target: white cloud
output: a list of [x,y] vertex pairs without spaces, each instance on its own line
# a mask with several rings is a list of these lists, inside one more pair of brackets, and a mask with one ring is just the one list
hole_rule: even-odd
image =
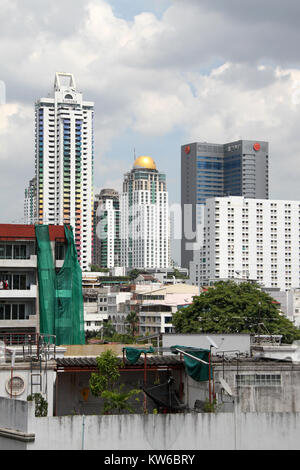
[[[24,188],[34,169],[34,101],[51,91],[55,71],[71,71],[86,99],[95,101],[96,118],[95,181],[97,187],[120,184],[124,173],[131,165],[133,143],[120,154],[112,155],[113,142],[130,130],[144,138],[159,138],[178,133],[178,155],[165,153],[166,162],[180,158],[180,145],[188,141],[200,140],[222,142],[243,138],[268,140],[270,144],[271,189],[275,197],[298,198],[299,169],[298,128],[300,104],[300,75],[296,59],[290,65],[281,56],[295,58],[295,27],[289,32],[286,21],[278,28],[279,14],[272,12],[269,24],[255,19],[253,12],[248,22],[241,10],[230,16],[217,1],[215,7],[205,1],[175,0],[160,18],[150,12],[139,13],[130,21],[115,15],[109,1],[66,0],[59,4],[50,0],[8,0],[3,0],[0,24],[0,55],[3,75],[0,79],[6,82],[8,104],[0,109],[0,164],[2,164],[0,198],[9,195],[9,202],[17,198],[20,207]],[[169,182],[179,199],[180,174],[176,173],[179,163],[169,166]],[[10,204],[2,210],[2,220],[11,215]],[[6,181],[10,178],[16,182],[17,192],[8,187]],[[232,12],[235,4],[234,0],[228,0],[228,9]],[[271,38],[275,41],[272,47]]]

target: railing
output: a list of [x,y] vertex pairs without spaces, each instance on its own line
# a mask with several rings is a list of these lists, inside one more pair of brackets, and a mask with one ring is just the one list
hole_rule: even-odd
[[31,345],[37,345],[38,339],[38,334],[34,333],[35,332],[30,333],[26,332],[25,333],[21,331],[20,332],[16,331],[12,332],[7,332],[1,333],[0,331],[0,341],[4,342],[6,346],[10,346]]
[[43,358],[47,360],[50,356],[55,358],[56,354],[56,336],[44,334],[40,335],[39,333],[20,332],[14,331],[15,332],[0,333],[0,340],[4,343],[5,347],[13,346],[17,346],[22,347],[23,358],[30,357]]

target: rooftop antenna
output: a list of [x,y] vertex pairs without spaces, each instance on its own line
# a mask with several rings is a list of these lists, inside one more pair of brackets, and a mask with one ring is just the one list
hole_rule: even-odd
[[136,159],[136,149],[134,147],[134,162]]

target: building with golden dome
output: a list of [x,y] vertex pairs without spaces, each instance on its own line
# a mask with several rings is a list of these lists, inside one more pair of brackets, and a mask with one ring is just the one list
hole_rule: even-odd
[[168,196],[166,182],[166,175],[158,171],[156,164],[153,158],[149,156],[139,156],[134,162],[132,169],[124,175],[123,191],[120,197],[121,227],[121,265],[130,268],[165,268],[169,266],[169,219]]
[[134,168],[144,168],[152,170],[157,170],[156,165],[154,161],[151,157],[147,156],[140,156],[135,160],[134,164]]

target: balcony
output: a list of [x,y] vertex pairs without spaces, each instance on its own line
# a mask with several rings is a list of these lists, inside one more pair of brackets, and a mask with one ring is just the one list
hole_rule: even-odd
[[31,256],[25,259],[0,259],[0,268],[37,268],[37,255],[31,255]]
[[21,299],[36,299],[37,297],[37,286],[33,284],[32,284],[29,289],[23,290],[3,289],[0,290],[0,300],[4,300],[4,299],[8,300]]

